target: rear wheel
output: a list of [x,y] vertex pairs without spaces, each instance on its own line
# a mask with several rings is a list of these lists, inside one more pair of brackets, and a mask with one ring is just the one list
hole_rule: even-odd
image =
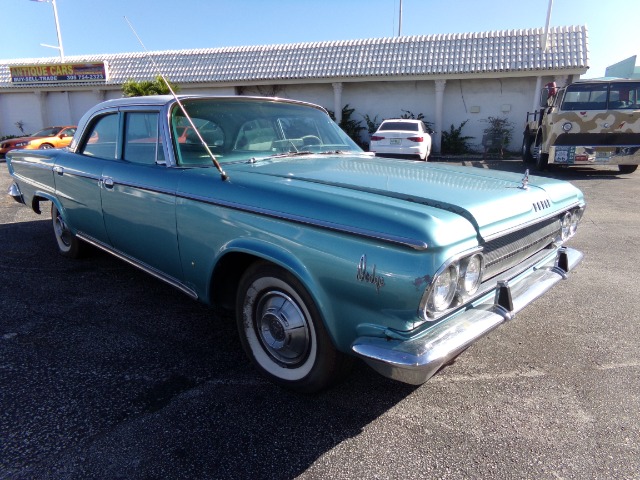
[[619,172],[625,174],[630,174],[636,171],[638,167],[638,165],[618,165]]
[[54,233],[60,254],[66,257],[73,258],[81,257],[84,252],[86,245],[81,242],[68,228],[62,216],[54,203],[52,203],[51,212],[52,222]]
[[237,321],[241,342],[246,353],[259,370],[276,384],[301,392],[314,392],[325,388],[341,377],[350,363],[350,359],[336,350],[324,326],[317,308],[307,291],[294,276],[279,267],[266,263],[258,263],[249,268],[241,280],[236,303]]
[[428,149],[426,150],[424,156],[420,157],[420,159],[426,162],[428,161],[430,153],[430,148],[426,148]]
[[55,147],[51,144],[47,143],[44,143],[38,148],[43,149],[52,149]]

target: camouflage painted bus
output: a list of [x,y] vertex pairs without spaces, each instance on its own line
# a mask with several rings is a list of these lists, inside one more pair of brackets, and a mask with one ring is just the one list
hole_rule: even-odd
[[640,163],[640,80],[605,79],[599,80],[581,80],[559,89],[554,83],[547,84],[541,91],[541,109],[528,115],[523,137],[522,152],[523,160],[527,163],[534,163],[539,170],[543,170],[551,163],[565,166],[578,165],[617,165],[621,173],[633,173]]

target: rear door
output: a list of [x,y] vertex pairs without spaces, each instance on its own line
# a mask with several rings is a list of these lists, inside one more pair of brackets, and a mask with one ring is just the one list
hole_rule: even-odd
[[53,173],[56,191],[56,195],[62,206],[67,224],[73,229],[103,243],[109,243],[103,219],[101,197],[101,184],[102,172],[105,166],[116,161],[117,146],[119,123],[119,115],[116,110],[108,111],[94,119],[87,129],[86,134],[80,142],[77,152],[59,155],[53,169]]

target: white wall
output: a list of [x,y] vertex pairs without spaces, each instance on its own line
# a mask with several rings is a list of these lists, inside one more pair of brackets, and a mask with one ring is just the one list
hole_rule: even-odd
[[39,98],[32,92],[17,92],[19,93],[0,94],[0,136],[9,135],[21,135],[20,130],[14,124],[19,121],[24,122],[24,133],[32,133],[42,128],[41,110]]
[[[513,123],[513,139],[509,149],[519,151],[522,130],[527,112],[531,107],[535,88],[535,77],[518,78],[447,80],[444,96],[443,129],[448,130],[452,124],[457,128],[463,121],[469,120],[462,131],[462,135],[474,137],[469,143],[477,150],[481,149],[482,132],[487,125],[483,120],[490,116],[505,117]],[[386,118],[400,117],[406,111],[424,115],[426,121],[434,123],[435,117],[435,82],[430,80],[414,81],[342,82],[342,105],[348,105],[355,110],[353,117],[365,127],[364,114],[379,122]],[[65,92],[50,92],[45,96],[46,113],[43,120],[40,110],[40,98],[32,92],[0,93],[0,135],[16,135],[20,133],[13,123],[19,120],[25,121],[25,132],[34,131],[48,125],[42,125],[43,121],[53,124],[75,124],[88,109],[103,100],[119,98],[123,95],[120,89],[107,90],[81,90]],[[274,94],[279,97],[308,101],[322,106],[330,110],[334,109],[334,94],[331,82],[323,83],[291,84],[274,87],[243,87],[242,95],[263,95]],[[179,93],[186,94],[235,95],[235,87],[182,87]],[[368,133],[363,130],[363,140],[368,140]],[[480,112],[472,113],[474,107]]]

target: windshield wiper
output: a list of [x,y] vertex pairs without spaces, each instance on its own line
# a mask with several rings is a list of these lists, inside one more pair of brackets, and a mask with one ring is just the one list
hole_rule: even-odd
[[290,152],[282,153],[271,155],[267,158],[280,158],[291,157],[307,155],[314,154],[314,152],[308,151],[297,151],[295,152]]

